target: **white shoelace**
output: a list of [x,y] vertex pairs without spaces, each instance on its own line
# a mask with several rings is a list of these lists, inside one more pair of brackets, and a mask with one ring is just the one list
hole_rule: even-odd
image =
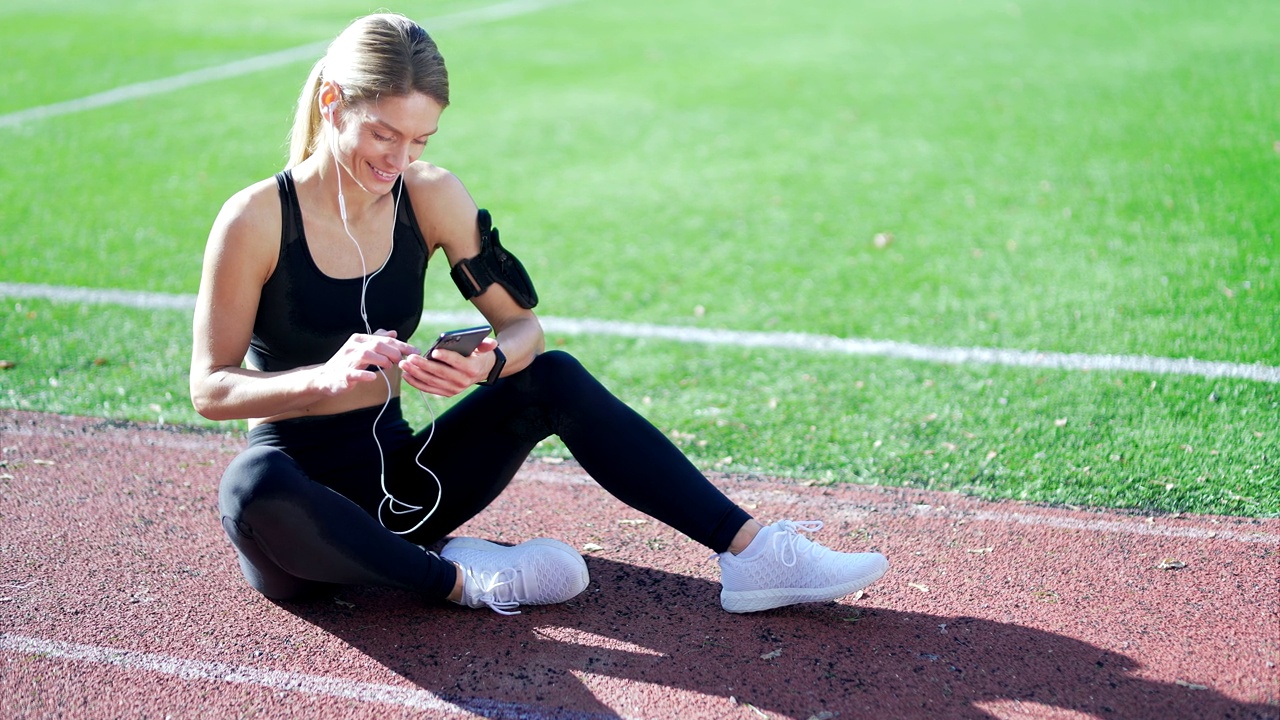
[[[780,561],[787,567],[792,567],[796,564],[798,557],[797,544],[802,538],[800,531],[814,533],[822,529],[824,523],[820,520],[802,521],[794,521],[784,520],[777,523],[776,530],[771,539],[772,547]],[[816,552],[821,546],[811,542],[805,551],[812,553]]]
[[[511,615],[522,614],[513,608],[519,607],[519,602],[515,600],[502,601],[496,598],[496,592],[498,588],[513,584],[517,576],[515,568],[506,568],[490,575],[485,573],[477,574],[472,571],[468,570],[465,578],[477,582],[480,592],[476,599],[486,605],[495,612],[504,615]],[[508,579],[503,579],[505,574]]]
[[[824,524],[821,520],[799,521],[782,520],[775,523],[776,530],[771,539],[772,549],[785,566],[793,568],[798,558],[797,543],[802,537],[799,532],[815,533],[823,528]],[[806,552],[819,554],[827,549],[811,541]],[[721,557],[722,553],[714,553],[707,559],[714,560]]]

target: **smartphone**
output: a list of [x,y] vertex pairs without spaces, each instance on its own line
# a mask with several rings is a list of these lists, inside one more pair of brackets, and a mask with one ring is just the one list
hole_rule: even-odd
[[424,356],[430,359],[433,351],[437,348],[446,349],[466,356],[475,351],[484,338],[488,337],[492,330],[491,326],[485,325],[442,332],[428,351]]

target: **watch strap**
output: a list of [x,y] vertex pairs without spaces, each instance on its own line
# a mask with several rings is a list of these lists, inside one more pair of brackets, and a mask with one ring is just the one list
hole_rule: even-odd
[[485,380],[478,383],[479,385],[488,386],[494,384],[500,377],[506,363],[506,358],[500,347],[495,347],[493,351],[495,358],[494,364],[488,376]]

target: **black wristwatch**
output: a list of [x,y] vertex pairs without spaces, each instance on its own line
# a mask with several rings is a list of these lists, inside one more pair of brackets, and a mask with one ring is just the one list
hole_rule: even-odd
[[495,347],[493,351],[495,358],[494,364],[488,376],[485,380],[478,383],[478,385],[486,386],[491,385],[498,380],[505,366],[506,358],[500,347]]

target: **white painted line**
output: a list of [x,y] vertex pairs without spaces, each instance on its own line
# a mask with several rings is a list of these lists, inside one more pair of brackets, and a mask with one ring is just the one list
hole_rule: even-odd
[[25,109],[0,116],[0,128],[12,127],[49,118],[103,107],[141,98],[158,95],[201,84],[240,76],[307,59],[316,60],[327,46],[327,42],[311,44],[209,68],[184,73],[166,78],[127,85],[76,99]]
[[1180,374],[1207,377],[1228,377],[1280,384],[1280,367],[1199,360],[1130,355],[1100,355],[1012,350],[994,348],[929,346],[895,341],[837,337],[801,333],[750,332],[697,328],[661,326],[585,319],[581,320],[547,318],[542,321],[547,328],[567,334],[612,335],[633,338],[655,338],[684,342],[745,347],[765,347],[895,358],[954,365],[983,364],[1090,371],[1125,371],[1156,374]]
[[90,305],[103,304],[144,309],[193,310],[195,305],[195,295],[129,291],[110,289],[100,289],[20,283],[0,282],[0,297],[43,299],[59,302],[78,303]]
[[388,704],[435,712],[448,712],[455,716],[518,717],[534,720],[558,718],[563,720],[597,718],[602,716],[577,713],[547,712],[543,709],[515,703],[470,698],[454,703],[424,689],[355,681],[319,675],[273,670],[180,658],[167,655],[51,640],[12,634],[0,634],[0,650],[42,656],[56,659],[116,666],[129,670],[155,672],[188,680],[257,685],[280,691],[294,691],[323,696],[350,699],[360,702]]
[[1088,520],[1070,517],[1060,517],[1046,514],[982,511],[970,514],[962,511],[957,513],[966,518],[1005,524],[1017,524],[1057,528],[1095,533],[1106,533],[1203,540],[1218,540],[1242,543],[1254,543],[1280,546],[1280,536],[1261,532],[1251,533],[1228,530],[1220,530],[1201,527],[1181,527],[1171,524],[1149,523],[1145,521],[1133,522],[1106,520]]
[[[904,359],[949,365],[980,364],[1085,371],[1114,371],[1232,378],[1280,384],[1280,367],[1262,365],[1136,355],[1098,355],[1014,350],[993,348],[928,346],[895,341],[839,337],[802,333],[774,333],[657,325],[603,320],[539,317],[546,331],[564,334],[659,339],[685,343],[765,348],[784,348],[799,352],[820,352]],[[109,304],[148,309],[192,310],[196,296],[0,282],[0,297],[34,298],[93,304]],[[434,331],[446,325],[471,323],[481,317],[473,311],[424,313],[421,325]]]
[[430,692],[389,685],[360,682],[322,676],[186,659],[165,655],[6,634],[0,636],[0,648],[12,652],[27,653],[60,659],[124,667],[128,669],[150,671],[191,680],[209,680],[222,682],[254,684],[280,690],[293,690],[314,694],[353,699],[357,701],[387,703],[428,710],[462,712],[461,707],[445,701]]
[[[21,110],[0,116],[0,128],[11,127],[52,117],[84,111],[166,93],[201,84],[237,77],[302,61],[314,62],[325,52],[330,40],[325,40],[217,66],[184,73],[166,78],[126,85],[85,97]],[[491,22],[534,12],[576,0],[511,0],[506,2],[428,19],[420,23],[434,36],[438,31]]]
[[[821,517],[826,522],[861,522],[873,517],[888,516],[952,522],[959,520],[1046,527],[1091,533],[1157,537],[1280,546],[1280,534],[1261,530],[1250,532],[1237,529],[1250,520],[1244,519],[1217,527],[1206,527],[1206,518],[1192,516],[1182,519],[1158,516],[1149,522],[1144,520],[1088,519],[1067,516],[1049,509],[1041,513],[1001,510],[970,510],[975,499],[955,493],[956,505],[903,505],[900,496],[895,494],[884,502],[863,496],[848,499],[801,492],[778,482],[764,483],[757,481],[736,483],[725,488],[726,494],[738,504],[777,504],[795,508],[811,508],[813,517]],[[858,493],[860,486],[849,484],[831,488],[835,492]],[[548,473],[536,476],[540,482],[566,482],[556,475]],[[582,472],[581,477],[584,483],[594,482]],[[975,500],[983,504],[993,501]]]

